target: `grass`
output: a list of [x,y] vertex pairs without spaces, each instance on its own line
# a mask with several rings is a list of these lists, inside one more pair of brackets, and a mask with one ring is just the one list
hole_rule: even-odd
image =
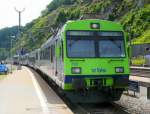
[[7,75],[3,74],[0,74],[0,80],[4,79]]

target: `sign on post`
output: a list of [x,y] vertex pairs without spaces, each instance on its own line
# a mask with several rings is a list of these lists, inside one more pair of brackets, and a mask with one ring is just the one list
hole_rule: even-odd
[[149,99],[150,101],[150,87],[147,87],[147,99]]
[[131,81],[130,79],[129,84],[129,90],[136,92],[140,92],[139,83],[138,81]]

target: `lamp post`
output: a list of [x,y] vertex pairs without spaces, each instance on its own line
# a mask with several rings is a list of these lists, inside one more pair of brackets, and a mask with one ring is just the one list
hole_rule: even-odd
[[25,11],[25,8],[22,9],[24,10],[17,10],[15,7],[15,11],[19,14],[19,24],[18,28],[19,34],[21,31],[21,13]]
[[[19,20],[18,33],[18,37],[21,37],[21,16],[22,12],[26,11],[25,10],[25,8],[21,9],[23,10],[17,10],[15,7],[15,11],[19,14]],[[21,66],[20,61],[21,63],[21,56],[19,51],[19,63],[18,70],[21,70]],[[21,46],[22,48],[22,44],[21,43],[23,42],[20,42],[20,49],[22,49]]]

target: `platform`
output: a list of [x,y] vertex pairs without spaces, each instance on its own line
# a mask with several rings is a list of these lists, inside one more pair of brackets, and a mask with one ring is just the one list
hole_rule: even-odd
[[130,80],[137,81],[141,82],[148,83],[150,84],[150,67],[142,67],[134,66],[129,67],[132,69],[130,70],[133,70],[130,77]]
[[132,76],[130,76],[130,80],[137,81],[141,82],[150,83],[150,78],[144,77]]
[[136,69],[145,70],[150,70],[150,67],[142,67],[134,66],[129,67],[132,69]]
[[73,114],[72,112],[67,106],[56,94],[43,80],[38,74],[30,69],[23,67],[23,69],[18,71],[14,71],[13,74],[8,75],[7,78],[4,79],[0,81],[0,114]]

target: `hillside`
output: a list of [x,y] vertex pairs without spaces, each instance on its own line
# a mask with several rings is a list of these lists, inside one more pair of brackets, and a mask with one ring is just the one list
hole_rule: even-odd
[[16,49],[19,49],[21,44],[27,51],[30,51],[34,49],[39,48],[41,44],[45,42],[52,34],[51,32],[51,28],[56,29],[61,26],[68,20],[75,20],[80,18],[81,16],[85,18],[96,18],[114,21],[119,22],[122,24],[125,30],[132,39],[132,43],[136,44],[143,43],[150,43],[150,1],[148,0],[53,0],[42,13],[40,17],[27,24],[24,28],[22,36],[19,41],[16,45]]
[[4,59],[9,56],[11,43],[11,36],[15,36],[17,34],[18,28],[17,26],[13,26],[15,27],[5,28],[1,29],[0,32],[0,60]]
[[11,38],[9,37],[14,36],[16,35],[18,31],[18,27],[17,26],[13,26],[15,27],[5,28],[1,29],[0,32],[0,48],[9,48],[10,46],[10,40]]

